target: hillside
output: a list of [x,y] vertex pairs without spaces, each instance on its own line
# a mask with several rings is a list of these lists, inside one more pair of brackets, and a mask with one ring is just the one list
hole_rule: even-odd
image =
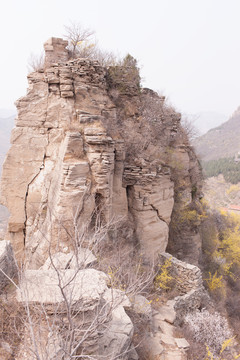
[[204,197],[207,201],[209,205],[212,209],[228,208],[235,203],[238,207],[240,203],[240,182],[234,185],[229,182],[226,182],[223,176],[224,175],[220,175],[216,177],[211,177],[205,180],[203,187]]
[[197,153],[203,161],[215,160],[221,158],[226,158],[233,157],[240,149],[240,106],[233,114],[228,121],[225,122],[221,125],[208,131],[207,133],[199,137],[194,141],[194,145],[196,149]]
[[212,111],[203,111],[198,113],[191,116],[190,115],[190,120],[192,117],[194,126],[196,127],[199,132],[198,136],[203,135],[209,131],[211,129],[216,127],[220,125],[228,119],[228,117],[224,114]]

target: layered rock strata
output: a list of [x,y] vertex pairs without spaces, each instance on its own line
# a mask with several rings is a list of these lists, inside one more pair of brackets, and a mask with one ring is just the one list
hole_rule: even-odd
[[[52,38],[45,44],[46,57],[44,69],[28,75],[29,88],[27,94],[16,102],[18,114],[11,138],[11,147],[4,162],[1,186],[1,202],[11,211],[6,239],[11,240],[18,260],[25,250],[31,268],[37,268],[43,264],[48,256],[49,246],[56,251],[70,251],[74,239],[86,224],[97,218],[100,222],[105,224],[116,218],[131,222],[133,236],[147,259],[152,259],[160,252],[165,251],[167,244],[170,219],[174,203],[174,185],[171,168],[177,161],[184,169],[184,192],[187,202],[191,200],[192,176],[190,172],[191,164],[188,147],[181,137],[180,115],[164,106],[164,98],[158,97],[149,90],[140,91],[137,81],[129,82],[129,77],[123,76],[123,85],[120,89],[118,80],[112,76],[113,72],[88,59],[67,60],[66,42],[60,39]],[[142,105],[153,99],[161,108],[161,113],[157,121],[154,114],[148,113],[146,105],[142,110]],[[139,150],[134,157],[131,152],[131,143],[135,141],[128,138],[130,134],[134,140],[139,136]],[[151,122],[157,131],[147,130]],[[154,141],[149,137],[152,132]],[[146,126],[142,132],[141,126]],[[168,163],[169,155],[172,160]]]
[[[30,313],[40,309],[40,318],[46,326],[40,348],[47,351],[49,359],[61,358],[64,347],[66,324],[73,323],[67,318],[70,312],[76,320],[78,330],[86,330],[105,316],[104,321],[96,326],[85,342],[79,343],[81,336],[74,338],[77,344],[76,351],[84,351],[103,358],[138,359],[136,352],[132,347],[133,324],[123,308],[133,306],[120,290],[109,288],[108,279],[104,273],[87,267],[96,263],[99,253],[95,252],[96,258],[91,252],[102,236],[111,241],[125,241],[143,261],[141,265],[151,264],[166,249],[172,212],[177,192],[185,205],[191,203],[200,194],[192,189],[198,186],[199,167],[180,124],[181,116],[165,104],[165,99],[148,89],[140,89],[137,69],[126,66],[106,69],[97,62],[86,59],[68,60],[67,44],[63,39],[51,38],[44,44],[46,55],[44,68],[28,75],[29,86],[27,94],[16,102],[18,114],[11,138],[11,147],[4,162],[1,185],[1,202],[10,212],[5,244],[11,241],[19,263],[25,257],[27,270],[22,274],[17,297],[20,304],[25,303]],[[199,287],[199,274],[194,267],[183,266],[174,259],[176,275],[185,281],[178,284],[180,293],[188,293],[191,287]],[[31,347],[30,331],[26,329],[18,354],[18,359],[27,358],[26,349]],[[105,228],[116,222],[122,225],[114,238],[109,231],[99,238],[93,230]],[[162,328],[160,338],[155,340],[154,356],[162,353],[167,333]],[[184,343],[170,339],[174,342],[173,353],[185,360]],[[134,312],[138,312],[139,305],[145,299],[135,296]],[[49,332],[49,323],[56,327]],[[31,328],[32,336],[39,329]],[[175,307],[170,307],[171,312],[175,314]],[[149,308],[149,319],[153,314]],[[107,258],[109,254],[99,254]],[[157,322],[155,329],[160,330]]]

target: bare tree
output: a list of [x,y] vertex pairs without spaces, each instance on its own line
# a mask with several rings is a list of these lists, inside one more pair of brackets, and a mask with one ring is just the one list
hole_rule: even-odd
[[90,57],[92,54],[96,46],[96,42],[93,36],[95,33],[94,31],[88,28],[84,28],[78,23],[72,23],[68,26],[65,26],[65,30],[66,32],[65,37],[68,41],[69,44],[68,47],[72,58],[81,57],[85,58],[86,57]]
[[93,59],[98,61],[100,65],[107,67],[111,66],[115,66],[121,63],[121,59],[111,51],[101,50],[97,45],[93,50],[92,55]]
[[69,26],[65,26],[65,30],[66,32],[64,36],[68,41],[68,46],[70,57],[75,58],[81,57],[82,58],[88,58],[93,60],[97,60],[101,65],[106,67],[116,65],[122,63],[118,56],[113,53],[113,52],[100,49],[95,38],[95,31],[91,30],[92,29],[82,27],[82,25],[78,23],[71,22]]

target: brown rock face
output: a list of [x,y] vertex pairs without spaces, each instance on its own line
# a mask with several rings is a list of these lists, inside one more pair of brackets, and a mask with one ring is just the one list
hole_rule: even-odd
[[[149,90],[140,91],[137,85],[126,83],[124,87],[114,86],[114,79],[109,80],[111,73],[97,62],[86,59],[67,60],[66,42],[61,39],[52,38],[45,43],[46,58],[44,70],[32,73],[28,75],[29,86],[27,95],[17,101],[18,116],[11,137],[12,145],[7,155],[3,168],[1,187],[1,203],[9,208],[10,215],[6,239],[11,240],[17,257],[26,249],[32,268],[41,266],[48,256],[49,243],[60,250],[69,247],[77,227],[78,231],[98,213],[101,221],[105,223],[116,217],[133,223],[133,234],[147,258],[151,259],[166,249],[168,238],[169,224],[174,203],[174,184],[171,173],[171,164],[166,160],[173,154],[180,154],[177,161],[187,169],[183,175],[187,185],[183,188],[187,199],[191,198],[192,181],[189,170],[191,161],[181,136],[180,116],[173,111],[163,111],[164,99],[159,97],[159,103],[162,108],[161,119],[161,128],[157,127],[158,133],[152,142],[148,125],[148,114],[142,110],[142,105],[151,95]],[[131,146],[135,141],[140,147],[132,153]]]

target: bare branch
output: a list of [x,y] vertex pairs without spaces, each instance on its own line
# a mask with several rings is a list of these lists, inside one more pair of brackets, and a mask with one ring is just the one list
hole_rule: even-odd
[[67,39],[69,44],[68,47],[72,57],[74,58],[79,57],[84,57],[82,58],[88,57],[90,56],[92,52],[94,47],[96,46],[96,41],[92,38],[95,33],[94,31],[89,29],[90,28],[84,28],[78,23],[72,23],[68,26],[65,26],[65,28],[66,34],[64,35],[66,39]]
[[38,55],[31,53],[31,54],[28,61],[28,71],[31,72],[35,71],[39,71],[44,68],[44,54],[42,53]]
[[185,117],[184,117],[181,122],[182,127],[190,142],[194,140],[195,138],[199,136],[199,131],[195,125],[195,123],[196,119],[190,120],[189,118]]

